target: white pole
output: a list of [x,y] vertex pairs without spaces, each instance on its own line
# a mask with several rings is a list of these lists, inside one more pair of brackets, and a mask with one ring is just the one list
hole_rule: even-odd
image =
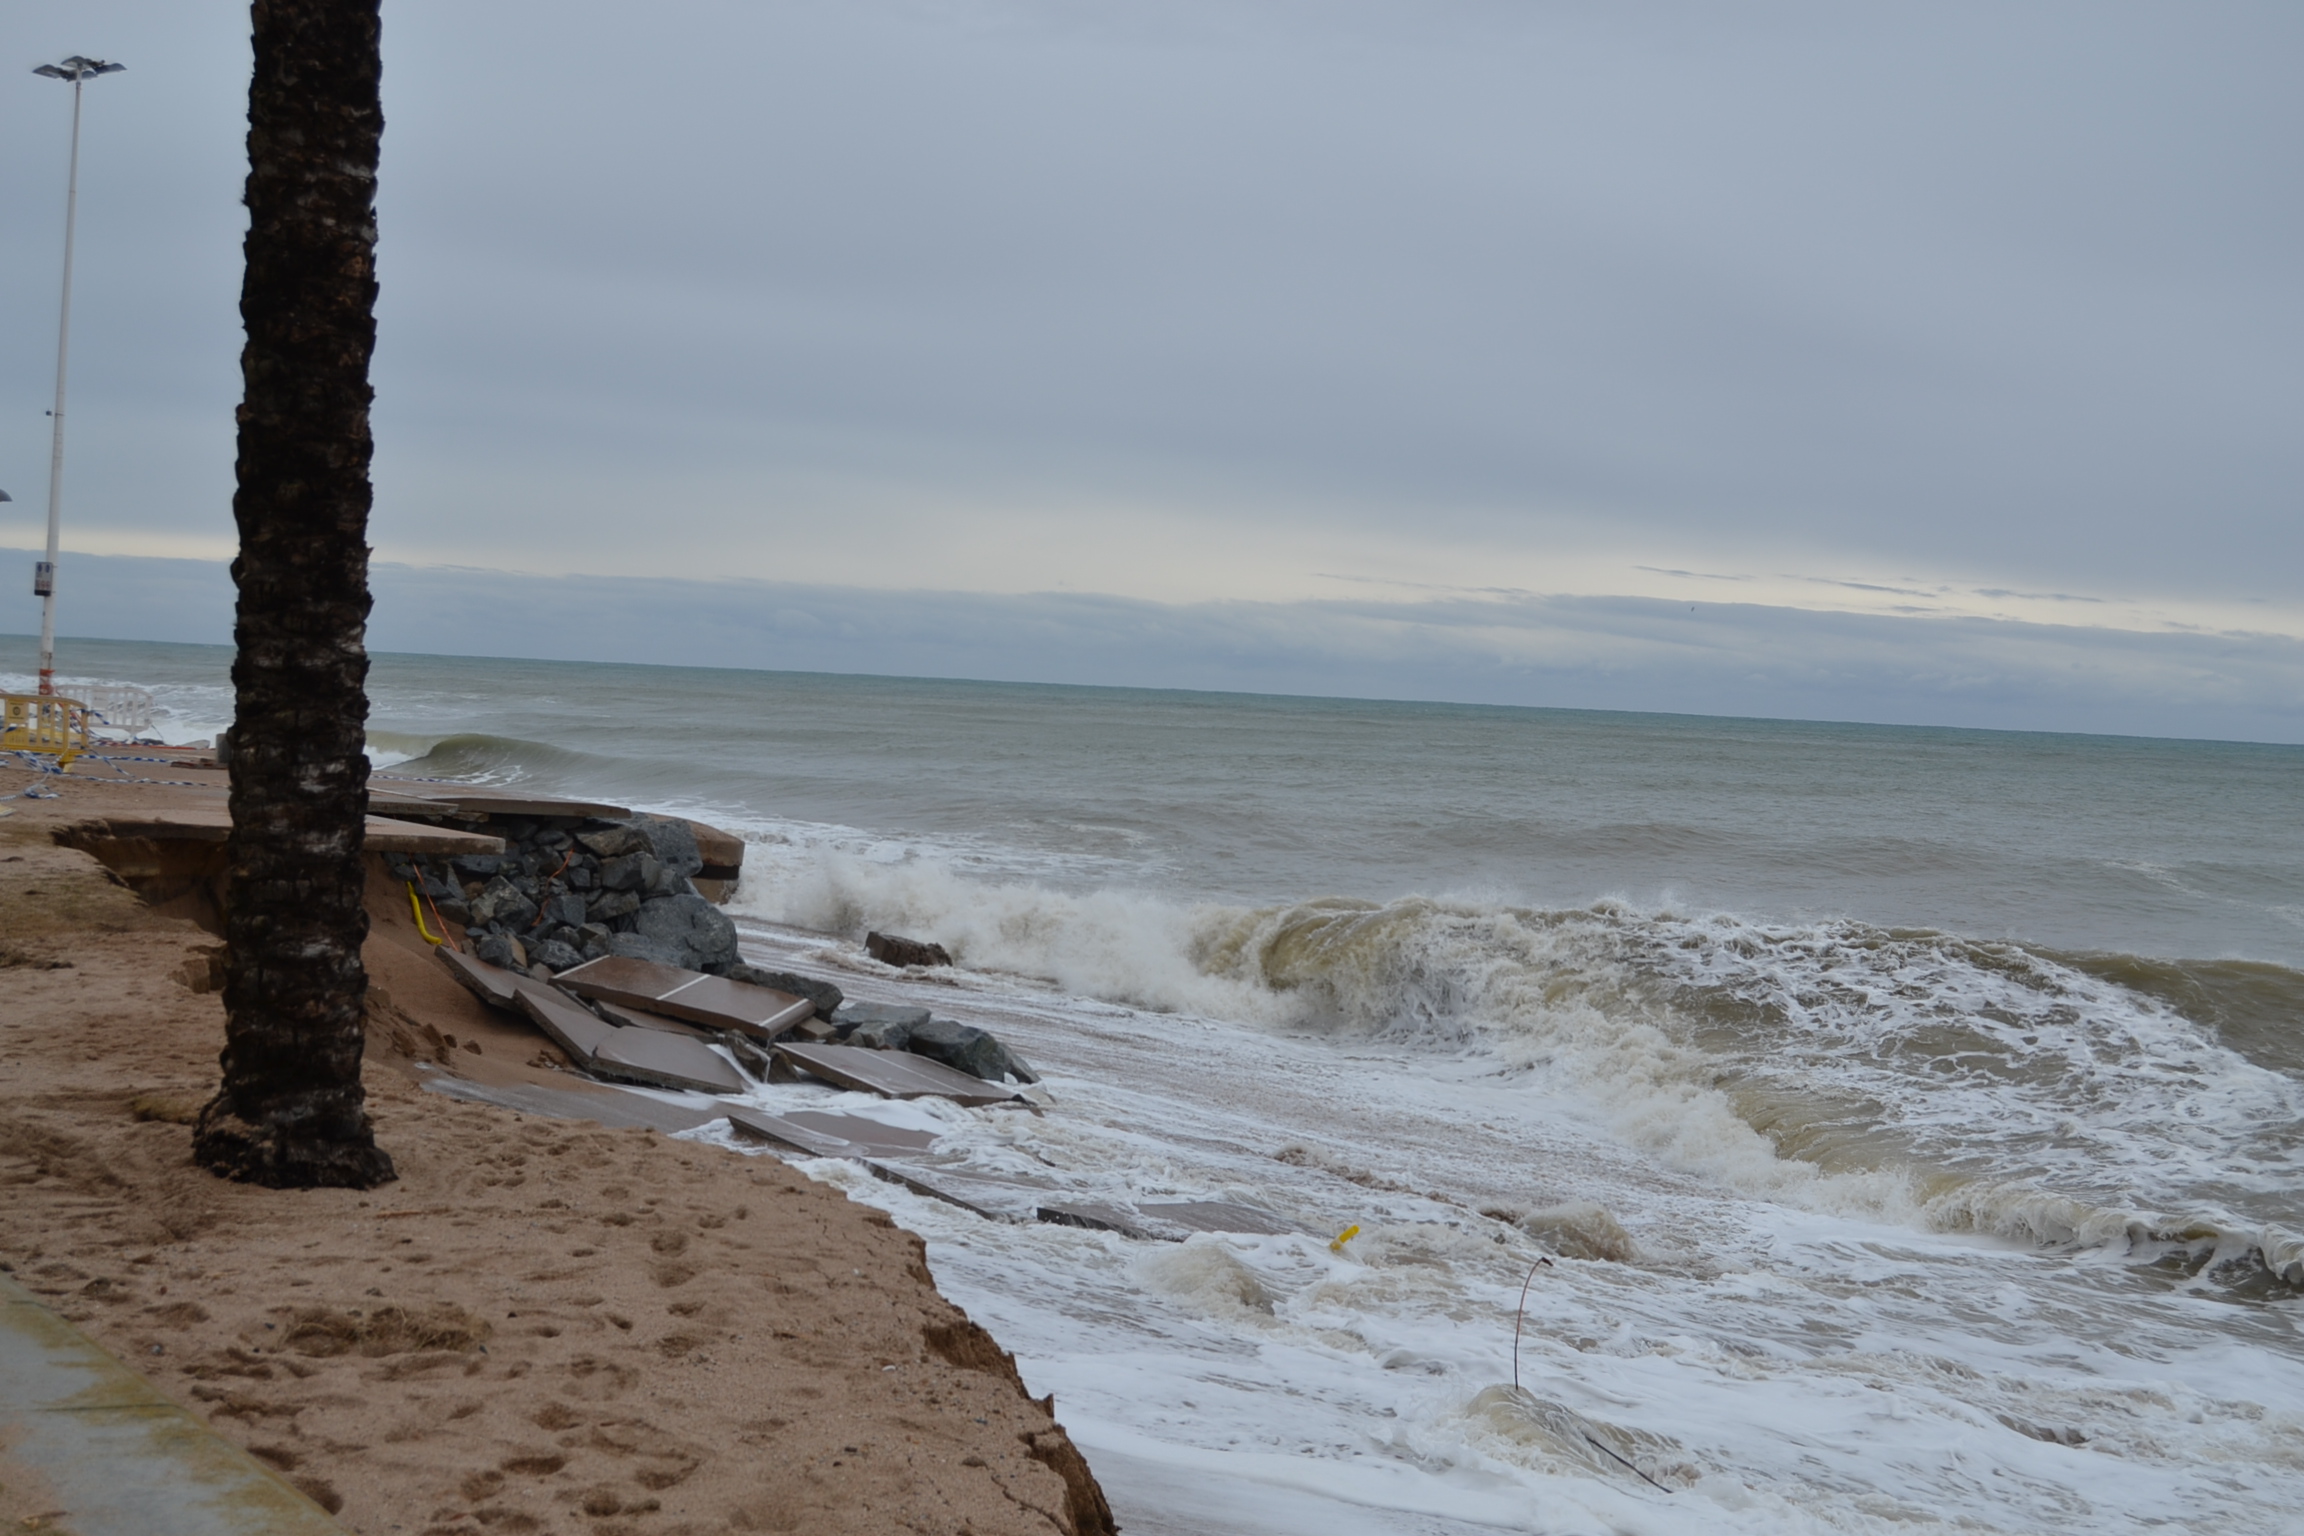
[[64,464],[65,408],[77,184],[77,164],[84,74],[76,68],[73,76],[74,98],[70,146],[62,289],[55,400],[53,416],[51,471],[47,506],[46,556],[36,584],[42,588],[42,624],[38,692],[43,695],[53,695],[55,574],[59,548],[61,482]]

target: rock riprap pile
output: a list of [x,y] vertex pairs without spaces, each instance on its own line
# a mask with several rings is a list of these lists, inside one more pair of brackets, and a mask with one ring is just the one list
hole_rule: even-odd
[[642,815],[618,823],[563,817],[491,818],[485,830],[506,840],[505,852],[432,859],[392,858],[387,865],[396,878],[415,882],[443,919],[464,926],[475,957],[539,979],[606,955],[625,955],[723,976],[741,965],[734,923],[691,883],[705,863],[690,826],[677,818]]

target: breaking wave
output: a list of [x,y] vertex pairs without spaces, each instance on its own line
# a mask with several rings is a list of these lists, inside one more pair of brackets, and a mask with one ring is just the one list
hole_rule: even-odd
[[2275,966],[2164,966],[2118,957],[2062,957],[2017,946],[1843,921],[1774,925],[1605,903],[1553,911],[1466,899],[1412,897],[1381,904],[1335,897],[1259,908],[1182,904],[1112,887],[1071,894],[1032,881],[971,879],[935,857],[860,853],[792,826],[755,836],[739,906],[759,918],[852,935],[877,926],[936,938],[970,968],[1043,979],[1073,994],[1263,1027],[1401,1042],[1422,1050],[1473,1054],[1598,1111],[1615,1133],[1670,1165],[1760,1196],[2061,1251],[2105,1253],[2180,1280],[2207,1279],[2226,1295],[2304,1293],[2304,1221],[2292,1207],[2304,1179],[2304,1083],[2219,1032],[2235,1018],[2275,1034],[2270,997],[2304,997],[2304,978]]
[[376,730],[368,738],[371,761],[411,777],[429,777],[492,785],[533,784],[540,787],[565,785],[599,777],[612,760],[581,751],[517,738],[468,733],[439,737]]

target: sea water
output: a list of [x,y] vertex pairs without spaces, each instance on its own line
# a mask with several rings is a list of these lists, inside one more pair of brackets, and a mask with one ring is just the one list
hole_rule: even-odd
[[[1075,1201],[1236,1200],[1298,1230],[1167,1243],[973,1215],[832,1161],[804,1166],[926,1236],[939,1284],[1019,1355],[1136,1532],[2291,1531],[2304,1488],[2304,748],[430,657],[377,658],[370,749],[399,772],[605,797],[727,825],[750,843],[734,910],[750,955],[994,1028],[1045,1075],[1047,1113],[888,1104],[798,1084],[758,1088],[761,1106],[835,1108],[938,1131],[946,1156]],[[64,670],[154,687],[170,740],[211,735],[230,714],[221,650],[81,643]],[[945,943],[960,968],[906,977],[864,959],[855,941],[875,926]]]

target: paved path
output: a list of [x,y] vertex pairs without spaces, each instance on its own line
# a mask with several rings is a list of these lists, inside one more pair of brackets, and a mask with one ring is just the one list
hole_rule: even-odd
[[23,1530],[74,1536],[344,1536],[341,1528],[310,1501],[100,1348],[6,1277],[0,1275],[0,1504]]

